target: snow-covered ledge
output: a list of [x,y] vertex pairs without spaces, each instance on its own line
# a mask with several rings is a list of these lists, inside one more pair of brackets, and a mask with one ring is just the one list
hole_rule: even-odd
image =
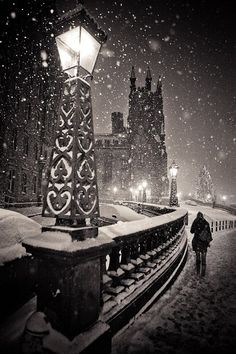
[[188,211],[184,209],[178,209],[170,213],[159,216],[157,216],[150,218],[146,218],[138,220],[126,222],[119,221],[118,223],[112,225],[100,227],[97,238],[90,238],[82,241],[72,240],[72,237],[68,233],[61,231],[47,231],[39,233],[39,235],[31,238],[27,238],[24,242],[24,246],[30,246],[49,249],[59,251],[64,251],[70,253],[78,251],[86,251],[86,249],[94,248],[111,243],[114,238],[118,236],[125,236],[136,233],[155,228],[162,225],[168,224],[183,217],[186,217]]
[[82,251],[86,252],[86,250],[93,249],[99,247],[105,246],[109,244],[112,245],[112,239],[106,235],[101,233],[98,237],[94,238],[90,238],[82,241],[77,240],[73,240],[71,236],[67,233],[62,231],[46,231],[39,234],[40,235],[30,238],[29,238],[24,241],[24,245],[33,247],[44,248],[57,251],[63,251],[71,254],[78,251]]
[[124,237],[128,235],[133,234],[155,228],[162,225],[168,224],[181,218],[187,218],[187,214],[188,214],[187,210],[183,209],[179,209],[167,214],[157,216],[150,218],[144,218],[144,219],[127,222],[119,222],[115,224],[99,228],[99,237],[108,236],[113,239],[118,236],[124,236]]

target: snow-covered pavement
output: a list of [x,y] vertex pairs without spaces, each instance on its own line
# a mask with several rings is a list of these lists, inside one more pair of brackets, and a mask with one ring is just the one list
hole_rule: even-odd
[[[135,353],[146,354],[151,353],[166,354],[170,353],[183,354],[192,353],[211,354],[216,353],[231,354],[236,344],[236,300],[235,296],[236,290],[236,231],[225,230],[213,234],[213,240],[207,255],[207,269],[204,277],[197,275],[195,267],[195,257],[189,245],[189,256],[183,271],[172,286],[156,304],[121,333],[117,334],[113,339],[112,354]],[[197,211],[201,209],[208,219],[217,220],[230,218],[228,213],[222,211],[203,207],[193,207],[181,205],[189,210],[189,224],[187,228],[190,246],[192,237],[189,233],[189,229]]]
[[[181,207],[189,211],[189,225],[186,227],[189,239],[189,254],[187,262],[183,270],[171,288],[145,313],[121,333],[117,334],[113,339],[112,354],[130,354],[134,353],[147,354],[151,353],[160,354],[201,354],[231,354],[236,343],[236,300],[235,296],[236,290],[236,230],[226,230],[213,233],[213,240],[207,255],[207,269],[204,277],[197,274],[195,267],[195,256],[191,249],[191,243],[192,235],[188,232],[192,222],[199,210],[203,212],[208,221],[236,220],[236,216],[231,215],[224,211],[207,207],[182,204]],[[16,345],[18,337],[12,341],[12,335],[8,334],[15,332],[19,334],[19,330],[15,331],[12,321],[17,324],[20,319],[18,328],[23,328],[22,321],[27,317],[15,313],[16,319],[9,321],[9,326],[4,326],[4,331],[0,330],[1,350],[4,342],[12,346]],[[30,303],[30,307],[25,313],[29,313],[33,308]],[[145,220],[135,220],[135,222],[145,222]]]

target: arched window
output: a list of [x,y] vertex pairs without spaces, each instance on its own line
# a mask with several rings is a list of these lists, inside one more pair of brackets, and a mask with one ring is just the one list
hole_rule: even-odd
[[12,141],[13,149],[16,150],[17,150],[17,129],[13,129],[12,134]]
[[33,176],[33,193],[36,194],[37,190],[37,177],[35,176]]
[[22,189],[22,193],[27,193],[27,177],[26,173],[23,172],[22,175],[22,186],[21,184]]
[[23,153],[26,155],[28,155],[29,149],[29,144],[28,137],[24,137],[23,142]]
[[36,114],[36,130],[39,131],[41,126],[41,116],[39,112]]
[[27,106],[26,115],[27,121],[29,121],[31,117],[31,103],[29,102]]
[[38,145],[37,142],[34,146],[34,148],[35,160],[39,159],[38,158]]
[[15,188],[15,170],[9,170],[9,174],[8,187],[8,191],[10,192],[14,192]]

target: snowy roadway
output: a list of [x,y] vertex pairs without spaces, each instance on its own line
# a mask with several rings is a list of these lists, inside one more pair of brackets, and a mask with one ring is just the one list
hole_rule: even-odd
[[[112,354],[134,353],[147,354],[151,353],[162,354],[195,354],[214,354],[218,353],[225,354],[232,354],[236,345],[236,296],[236,231],[229,231],[214,232],[212,243],[207,255],[207,269],[204,277],[196,274],[195,263],[195,258],[190,246],[189,255],[187,262],[182,272],[173,285],[166,293],[151,309],[136,319],[134,323],[113,338]],[[197,211],[201,210],[208,220],[220,220],[230,218],[227,212],[201,206],[195,207],[187,205],[181,206],[189,210],[189,224],[187,228],[190,245],[192,236],[188,231]]]

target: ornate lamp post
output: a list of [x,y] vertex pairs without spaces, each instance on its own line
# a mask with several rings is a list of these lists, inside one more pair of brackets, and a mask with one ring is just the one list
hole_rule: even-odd
[[177,175],[179,167],[175,162],[176,161],[173,161],[171,166],[169,167],[171,179],[171,183],[170,198],[169,205],[172,206],[179,206],[177,194]]
[[[93,352],[94,344],[98,347],[97,351],[108,352],[98,348],[107,344],[106,348],[110,347],[110,330],[108,325],[99,320],[102,302],[102,295],[101,282],[103,271],[102,259],[110,252],[114,242],[109,238],[98,237],[91,242],[88,238],[97,236],[97,229],[88,224],[90,219],[99,215],[98,197],[94,151],[94,138],[90,87],[88,79],[92,74],[96,59],[102,44],[106,38],[104,32],[100,30],[80,4],[76,8],[61,16],[58,26],[56,40],[60,56],[62,68],[67,76],[64,84],[58,125],[50,165],[48,182],[44,196],[43,215],[56,217],[56,225],[51,227],[45,227],[42,234],[25,240],[24,245],[29,253],[38,259],[37,312],[32,315],[27,322],[25,334],[25,352],[32,353],[32,349],[37,347],[37,351],[44,352],[33,343],[38,343],[38,336],[45,336],[48,320],[52,328],[60,332],[70,340],[77,336],[76,344],[82,348],[63,349],[65,353],[78,352]],[[40,315],[43,326],[35,326]],[[54,332],[50,331],[53,341],[57,346]],[[49,352],[58,352],[54,348]]]
[[[56,225],[49,229],[69,232],[73,239],[83,239],[97,236],[97,228],[90,225],[90,220],[99,215],[98,193],[94,149],[94,138],[91,93],[89,81],[92,76],[93,70],[102,44],[106,39],[105,34],[88,15],[80,4],[76,9],[61,16],[56,31],[56,42],[60,58],[62,69],[67,77],[64,84],[54,148],[52,154],[48,184],[45,192],[42,216],[47,217],[51,216],[56,217]],[[42,231],[49,231],[48,226]]]

